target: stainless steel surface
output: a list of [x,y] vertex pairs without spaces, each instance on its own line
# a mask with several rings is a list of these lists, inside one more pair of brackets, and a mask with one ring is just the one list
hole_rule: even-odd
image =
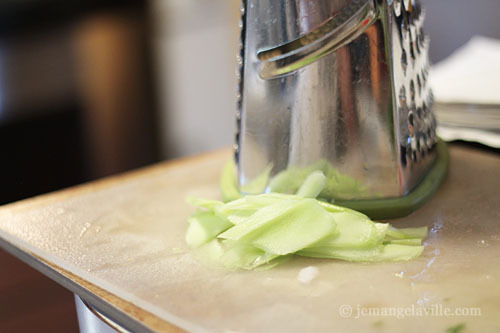
[[80,333],[106,333],[129,332],[115,324],[109,319],[82,300],[79,296],[75,295],[75,301],[78,318],[79,327]]
[[406,194],[417,185],[435,158],[435,119],[431,112],[432,96],[426,81],[428,70],[427,49],[429,43],[422,30],[424,16],[418,1],[329,0],[305,1],[246,0],[242,5],[242,36],[239,60],[238,130],[235,149],[239,168],[240,185],[248,184],[272,165],[271,177],[291,167],[307,167],[324,160],[339,174],[357,182],[362,191],[337,191],[335,199],[361,199],[399,197]]

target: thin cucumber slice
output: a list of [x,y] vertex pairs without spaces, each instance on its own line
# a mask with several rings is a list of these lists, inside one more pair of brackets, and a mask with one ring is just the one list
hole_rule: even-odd
[[398,261],[409,260],[420,256],[424,248],[423,246],[412,246],[396,244],[389,244],[385,245],[379,246],[373,248],[363,249],[335,249],[327,247],[321,248],[316,248],[313,250],[305,249],[296,253],[299,255],[318,258],[323,258],[340,259],[350,261],[360,262],[383,261]]
[[292,209],[278,219],[267,229],[251,240],[253,245],[269,253],[284,255],[292,253],[309,246],[335,233],[336,227],[333,216],[327,212],[312,199],[297,201]]
[[314,170],[301,170],[295,167],[290,167],[289,169],[282,171],[276,175],[270,180],[269,187],[271,192],[282,193],[289,193],[291,194],[296,192],[302,184],[307,174]]
[[317,170],[310,173],[305,180],[297,192],[297,196],[307,198],[316,198],[321,192],[325,188],[326,182],[326,178],[323,172],[319,170]]
[[198,212],[189,218],[189,226],[186,233],[186,242],[191,248],[196,248],[208,242],[213,239],[222,232],[233,226],[228,220],[215,215],[211,212]]
[[427,237],[428,233],[428,229],[427,226],[423,226],[425,227],[407,228],[399,228],[398,230],[403,233],[407,235],[413,236],[415,238],[419,238],[423,239]]
[[383,245],[365,249],[342,249],[334,248],[326,246],[322,247],[307,248],[297,252],[298,255],[316,258],[334,259],[338,259],[350,261],[373,261],[373,257],[374,258],[380,257],[383,250]]
[[249,195],[234,201],[227,203],[221,207],[216,207],[216,213],[221,216],[228,218],[233,215],[238,216],[249,216],[256,212],[257,210],[268,206],[273,203],[278,202],[277,200],[273,201],[272,202],[268,200],[264,203],[257,204],[252,202],[249,202],[248,198],[253,196]]
[[384,244],[398,244],[402,245],[419,246],[422,244],[422,240],[418,238],[414,238],[416,239],[396,239],[384,241]]
[[247,269],[253,269],[259,266],[266,264],[270,262],[279,256],[277,255],[268,254],[250,244],[246,243],[238,243],[229,249],[220,257],[219,262],[227,268],[230,269],[236,269],[240,268]]
[[197,251],[203,251],[202,257],[214,263],[221,264],[225,267],[233,270],[238,269],[244,269],[260,271],[271,269],[291,259],[293,255],[282,256],[267,254],[263,251],[254,247],[249,244],[239,244],[233,241],[215,239],[201,246]]
[[[245,197],[248,201],[254,203],[258,204],[263,205],[269,200],[273,200],[277,201],[286,199],[287,200],[301,200],[302,198],[296,195],[271,192],[272,193],[268,193],[259,195],[249,196]],[[342,212],[348,212],[362,217],[369,218],[365,214],[349,208],[333,204],[320,199],[316,201],[326,210],[333,213]]]
[[298,199],[294,196],[278,197],[271,196],[267,194],[262,194],[260,195],[248,195],[240,199],[228,203],[221,207],[217,207],[217,214],[227,218],[234,224],[238,224],[242,222],[258,210],[265,207],[282,202],[286,200],[294,200]]
[[222,197],[224,202],[227,202],[238,199],[242,196],[238,188],[236,172],[236,167],[234,161],[230,159],[225,165],[223,169],[220,182],[220,186]]
[[229,221],[235,225],[245,222],[248,218],[256,212],[256,210],[241,210],[233,212],[231,214],[226,217]]
[[424,249],[424,246],[413,246],[397,244],[385,244],[381,256],[375,261],[398,261],[409,260],[417,257],[421,255]]
[[422,227],[412,228],[401,228],[399,229],[391,226],[387,231],[386,235],[390,239],[407,239],[418,238],[423,239],[427,237],[428,231],[427,227],[426,226]]
[[221,256],[225,253],[225,249],[222,243],[219,239],[215,238],[199,247],[197,250],[201,253],[202,253],[204,257],[208,257],[209,260],[213,262],[218,262]]
[[[355,249],[372,247],[377,244],[381,244],[385,234],[376,228],[374,223],[367,218],[345,212],[332,214],[337,226],[338,234],[324,239],[316,244],[314,244],[310,247],[328,247],[338,249],[343,249],[350,248]],[[382,238],[380,239],[381,234],[382,234]]]
[[313,164],[305,167],[301,166],[291,166],[279,173],[271,179],[269,187],[272,192],[289,193],[295,193],[303,184],[308,175],[315,171],[322,171],[326,178],[326,182],[324,187],[318,197],[332,198],[336,197],[343,198],[361,197],[366,195],[366,189],[355,179],[340,172],[330,163],[326,160],[321,160]]
[[291,211],[296,203],[297,202],[286,200],[288,201],[281,201],[258,210],[244,221],[236,225],[217,237],[225,239],[248,241],[257,236],[270,226],[283,218],[287,212]]
[[204,209],[211,211],[213,211],[224,206],[224,203],[220,201],[214,200],[204,199],[196,197],[191,196],[186,199],[186,202],[196,207]]
[[283,201],[283,198],[278,198],[268,197],[265,193],[260,195],[248,195],[242,198],[232,201],[221,206],[216,208],[217,214],[226,217],[233,215],[244,215],[249,216],[253,213],[262,208],[269,206],[269,205]]
[[252,200],[254,202],[259,202],[260,199],[265,199],[272,200],[270,199],[281,200],[285,199],[288,200],[298,200],[302,199],[294,194],[288,194],[272,192],[269,193],[262,194],[260,195],[250,196],[249,195],[248,200]]
[[[290,194],[276,193],[272,192],[268,193],[259,195],[252,195],[246,196],[242,199],[249,205],[253,204],[253,207],[263,207],[271,203],[275,203],[281,200],[300,200],[303,198],[296,195]],[[363,217],[368,218],[365,214],[345,207],[340,206],[321,200],[317,200],[318,204],[320,204],[323,208],[329,212],[335,213],[340,212],[347,212]]]
[[294,256],[290,254],[290,255],[281,256],[277,256],[277,257],[271,260],[267,263],[257,266],[254,270],[258,271],[262,271],[267,270],[273,268],[290,260],[290,259]]
[[318,200],[318,202],[323,208],[332,213],[337,213],[344,212],[348,213],[369,219],[366,215],[360,212],[351,209],[326,202],[327,201]]
[[264,192],[266,188],[269,181],[271,171],[273,167],[272,165],[268,165],[257,177],[250,182],[241,186],[240,191],[246,194],[259,194]]
[[374,238],[374,243],[377,244],[382,244],[386,237],[387,230],[389,229],[390,225],[387,223],[378,223],[374,222],[375,231]]

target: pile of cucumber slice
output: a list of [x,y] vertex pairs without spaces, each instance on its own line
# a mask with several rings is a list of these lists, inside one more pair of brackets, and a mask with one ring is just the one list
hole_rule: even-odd
[[419,256],[423,251],[422,241],[427,235],[427,227],[398,229],[387,223],[376,223],[362,213],[353,210],[316,199],[317,195],[322,191],[326,183],[324,174],[317,170],[308,175],[295,194],[268,193],[242,196],[236,186],[234,165],[227,165],[224,170],[221,182],[223,197],[227,202],[194,198],[189,198],[188,202],[197,207],[198,211],[189,218],[189,224],[186,234],[186,241],[191,248],[200,248],[209,255],[211,259],[230,269],[267,269],[279,264],[295,255],[318,258],[327,258],[361,262],[409,260]]

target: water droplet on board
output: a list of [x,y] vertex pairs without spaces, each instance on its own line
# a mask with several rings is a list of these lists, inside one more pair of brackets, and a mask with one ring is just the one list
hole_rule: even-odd
[[81,231],[79,236],[80,238],[83,237],[83,236],[88,230],[91,226],[91,223],[87,222],[84,225],[84,226]]
[[489,246],[489,242],[483,239],[478,241],[477,240],[477,245],[480,247],[487,247]]
[[301,269],[299,273],[297,278],[300,283],[305,284],[309,284],[318,276],[319,272],[318,268],[314,266],[308,266],[308,267]]

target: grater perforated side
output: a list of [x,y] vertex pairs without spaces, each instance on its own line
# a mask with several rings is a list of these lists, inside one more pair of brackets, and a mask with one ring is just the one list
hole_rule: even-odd
[[432,111],[433,96],[427,81],[429,66],[428,54],[429,40],[423,29],[425,14],[419,2],[415,0],[388,0],[387,5],[388,25],[392,27],[391,32],[393,60],[394,93],[395,115],[397,119],[395,130],[398,135],[400,167],[403,175],[402,180],[404,186],[410,189],[415,186],[434,160],[435,156],[433,149],[437,142],[436,129],[436,120]]

